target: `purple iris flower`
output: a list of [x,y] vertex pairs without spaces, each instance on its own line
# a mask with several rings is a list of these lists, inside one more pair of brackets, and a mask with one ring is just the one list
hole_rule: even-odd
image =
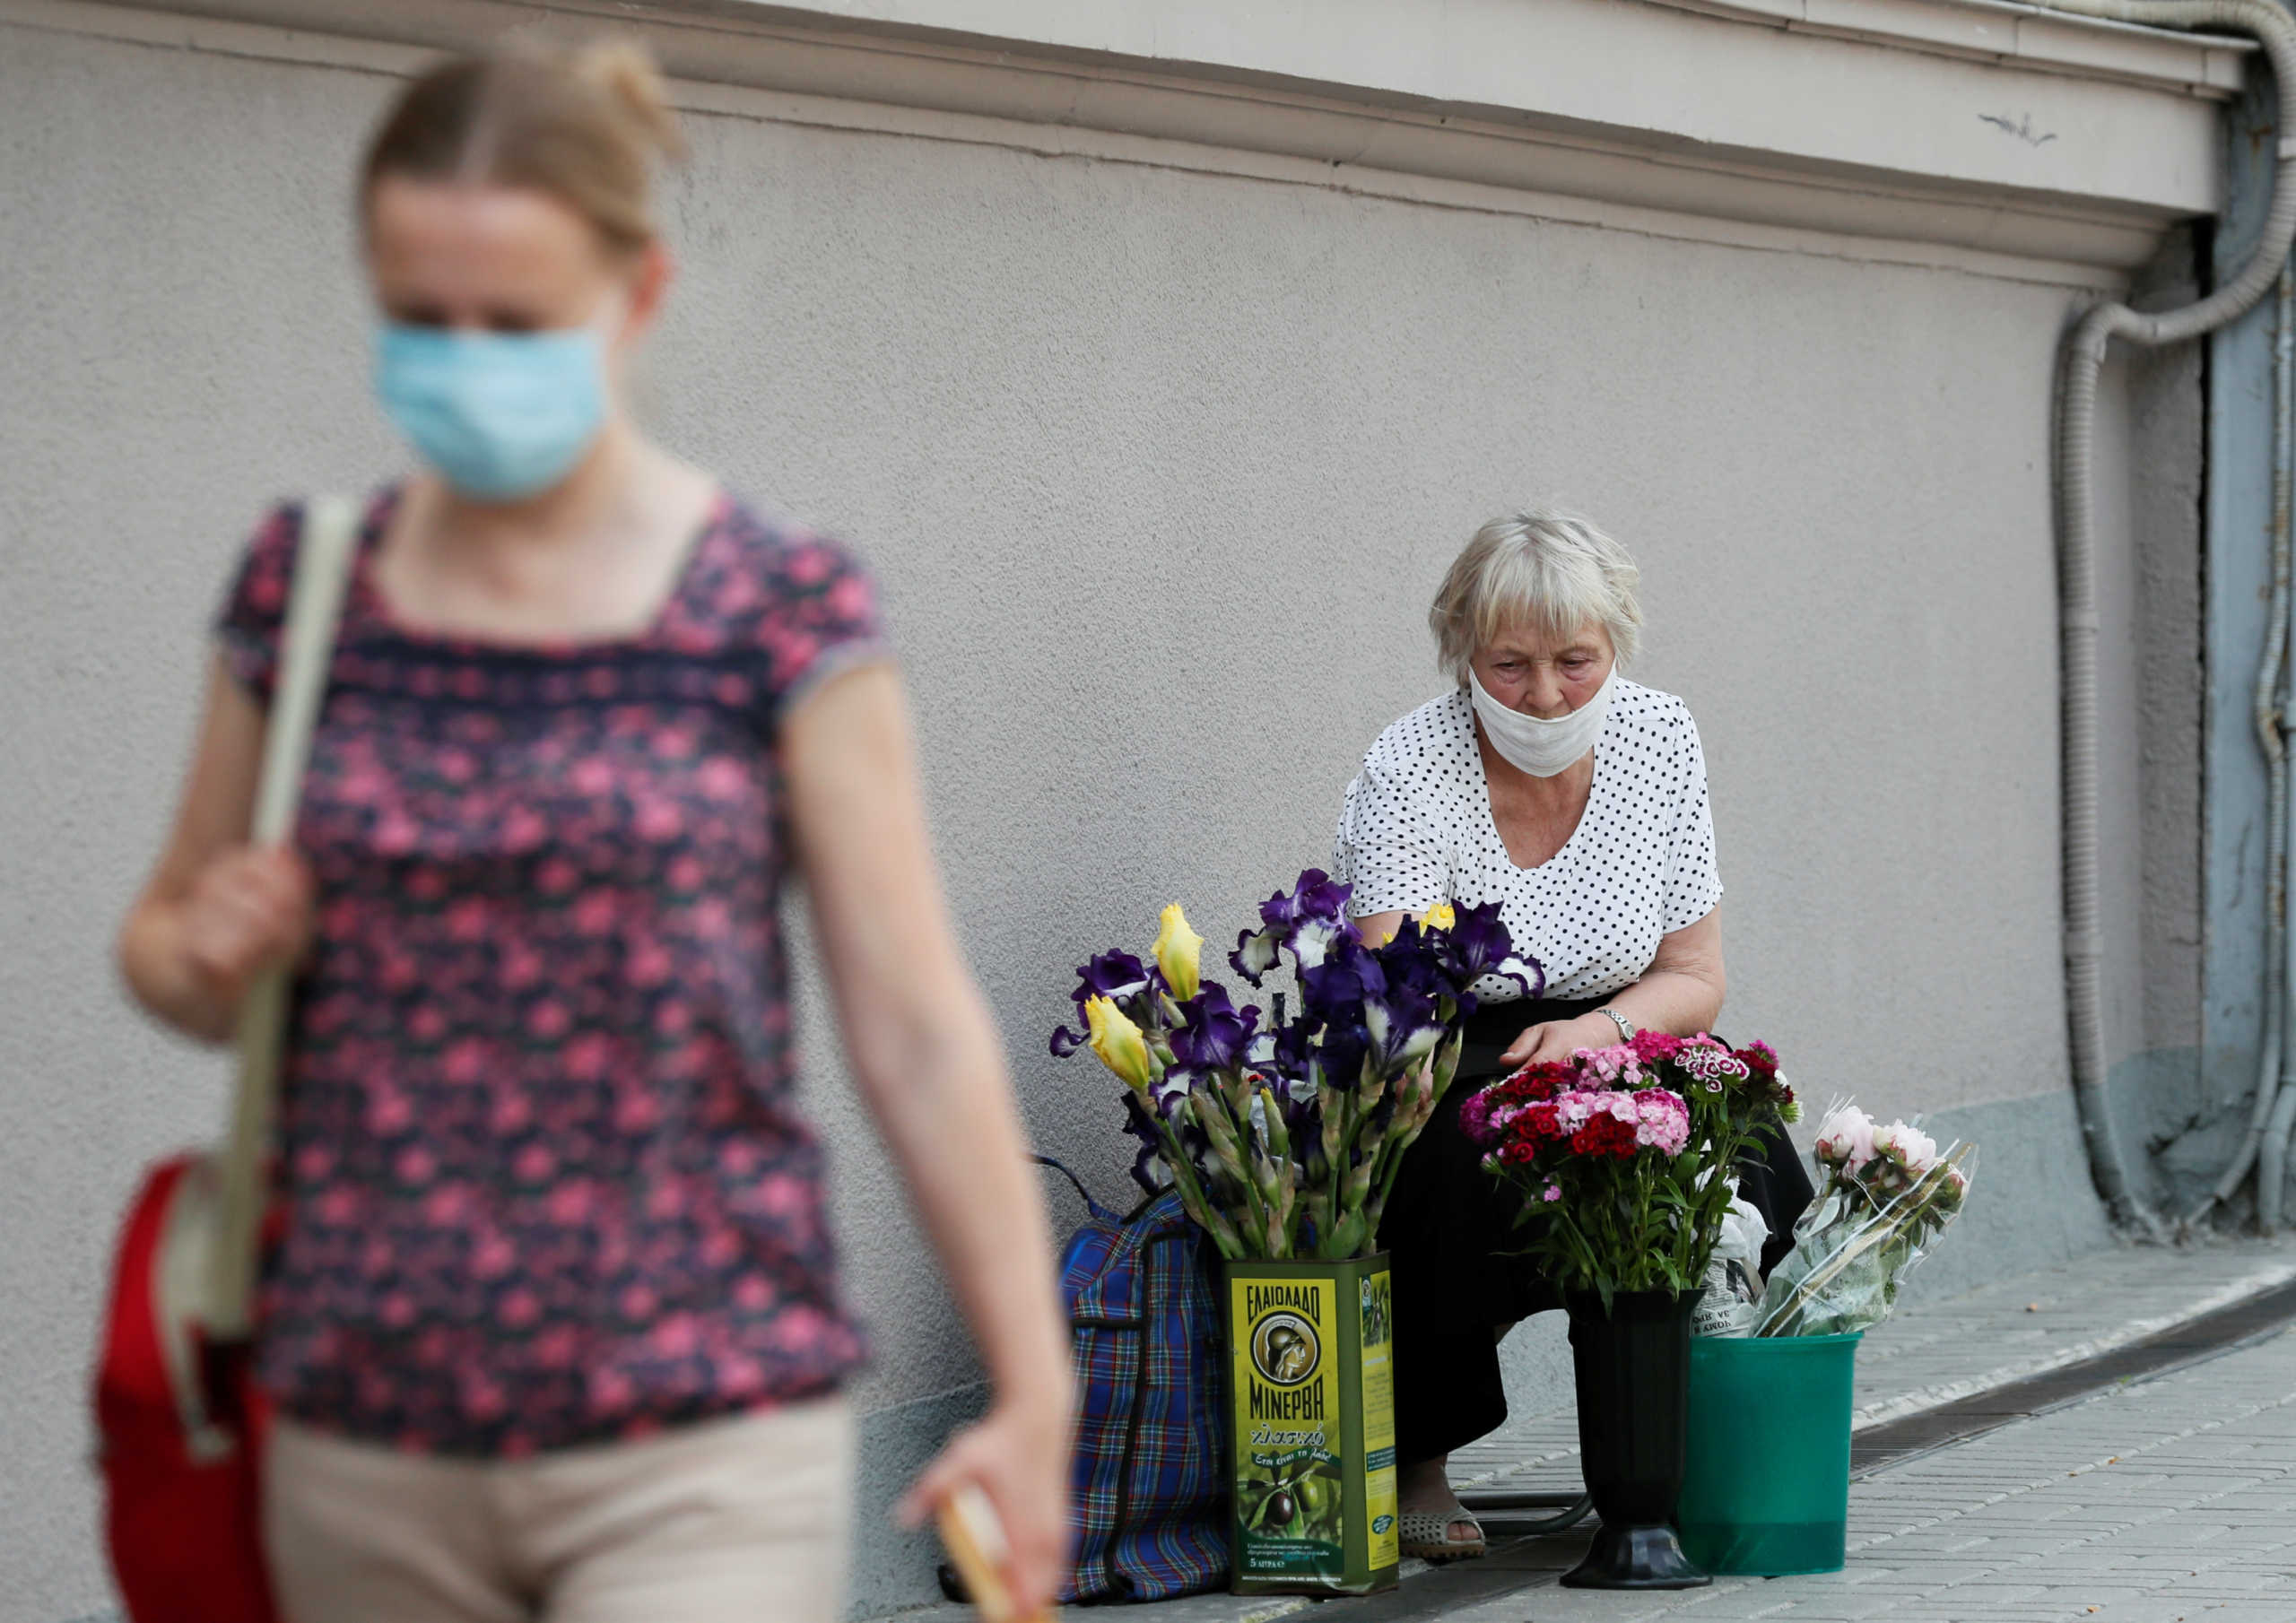
[[1133,1164],[1132,1176],[1143,1190],[1151,1194],[1160,1193],[1162,1187],[1153,1174],[1162,1152],[1162,1142],[1153,1120],[1134,1093],[1127,1089],[1121,1094],[1126,1111],[1125,1133],[1138,1141],[1141,1147]]
[[1286,1083],[1289,1090],[1278,1094],[1286,1127],[1296,1151],[1313,1155],[1320,1136],[1320,1099],[1314,1089],[1300,1083]]
[[1137,957],[1119,951],[1112,951],[1096,956],[1078,968],[1079,985],[1071,996],[1080,1011],[1091,996],[1106,996],[1121,1002],[1145,992],[1152,974]]
[[1263,928],[1239,933],[1237,950],[1230,955],[1230,964],[1256,987],[1261,985],[1264,975],[1275,966],[1283,949],[1292,950],[1304,970],[1322,961],[1333,942],[1351,933],[1344,911],[1352,888],[1335,882],[1320,869],[1303,871],[1291,893],[1274,893],[1260,908]]
[[1317,1054],[1326,1086],[1347,1089],[1355,1089],[1361,1081],[1364,1058],[1373,1046],[1370,1034],[1361,1018],[1325,1025]]
[[1071,996],[1077,1011],[1078,1028],[1056,1028],[1049,1041],[1052,1056],[1065,1058],[1089,1041],[1089,1024],[1084,1014],[1086,1003],[1094,996],[1107,996],[1117,1002],[1138,1024],[1144,1011],[1137,1006],[1151,985],[1152,973],[1135,956],[1116,950],[1096,956],[1077,968],[1078,983]]
[[1300,976],[1304,1018],[1319,1030],[1318,1055],[1326,1084],[1351,1089],[1358,1084],[1364,1055],[1375,1046],[1367,1024],[1367,1006],[1386,996],[1388,983],[1380,959],[1350,934],[1335,942],[1329,956],[1317,966],[1303,968]]
[[1277,965],[1283,942],[1280,933],[1266,928],[1258,932],[1246,931],[1239,933],[1236,950],[1230,954],[1228,960],[1231,968],[1255,987],[1262,986],[1265,975]]
[[1501,918],[1501,905],[1496,901],[1476,907],[1455,907],[1455,922],[1449,930],[1439,932],[1438,950],[1448,970],[1465,981],[1496,971],[1506,962],[1512,950],[1511,937]]
[[1200,1127],[1178,1119],[1178,1107],[1187,1098],[1184,1090],[1169,1090],[1159,1099],[1154,1116],[1135,1095],[1127,1090],[1122,1095],[1126,1118],[1123,1131],[1142,1144],[1132,1168],[1135,1180],[1148,1194],[1159,1193],[1169,1185],[1156,1176],[1164,1154],[1164,1141],[1156,1121],[1160,1115],[1177,1135],[1183,1154],[1199,1169],[1205,1164],[1209,1145]]
[[[1494,902],[1473,907],[1455,907],[1456,921],[1449,930],[1431,933],[1431,941],[1439,965],[1465,1002],[1471,985],[1486,975],[1514,980],[1531,1000],[1543,996],[1545,982],[1543,969],[1534,959],[1514,959],[1511,938],[1500,917],[1500,904]],[[1530,971],[1529,977],[1506,966],[1518,962]]]
[[1387,982],[1382,960],[1351,934],[1334,942],[1332,950],[1319,964],[1301,969],[1300,981],[1304,1012],[1326,1023],[1360,1019],[1362,1003],[1385,993]]
[[1295,926],[1311,921],[1335,923],[1344,922],[1346,905],[1352,895],[1352,886],[1338,883],[1319,869],[1308,869],[1300,875],[1291,898],[1274,897],[1262,907],[1264,923],[1279,922],[1268,916],[1270,908],[1280,908],[1283,916]]
[[1440,956],[1441,932],[1422,933],[1416,922],[1406,918],[1393,937],[1378,948],[1363,950],[1378,964],[1387,991],[1410,990],[1431,997],[1448,994],[1452,989]]
[[1380,1068],[1388,1071],[1425,1057],[1440,1040],[1446,1028],[1438,1000],[1452,994],[1450,986],[1423,952],[1381,954],[1384,989],[1362,1002],[1362,1017]]
[[1170,1042],[1175,1063],[1172,1071],[1193,1078],[1233,1071],[1245,1065],[1260,1012],[1256,1005],[1237,1011],[1226,990],[1217,982],[1204,982],[1197,996],[1178,1005],[1181,1022],[1171,1030]]
[[[1296,1018],[1275,1028],[1266,1040],[1265,1054],[1254,1060],[1269,1086],[1292,1108],[1301,1100],[1314,1100],[1315,1091],[1307,1081],[1315,1055],[1316,1022],[1305,1017]],[[1300,1124],[1292,1108],[1287,1108],[1287,1118],[1295,1128]]]

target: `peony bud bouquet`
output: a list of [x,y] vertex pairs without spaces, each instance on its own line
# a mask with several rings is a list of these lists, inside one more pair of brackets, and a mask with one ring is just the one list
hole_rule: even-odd
[[1126,1130],[1143,1142],[1134,1176],[1152,1192],[1168,1176],[1189,1213],[1228,1259],[1341,1259],[1370,1254],[1403,1153],[1417,1137],[1453,1079],[1478,985],[1497,976],[1535,994],[1544,980],[1535,963],[1518,964],[1497,907],[1436,909],[1376,946],[1360,942],[1344,912],[1350,889],[1311,869],[1260,907],[1260,928],[1242,932],[1228,962],[1256,990],[1289,960],[1292,985],[1261,1006],[1238,1006],[1225,986],[1201,976],[1202,943],[1177,904],[1167,907],[1150,962],[1112,950],[1081,965],[1073,995],[1080,1023],[1053,1032],[1050,1051],[1058,1058],[1087,1046],[1126,1087]]
[[1627,1045],[1578,1051],[1570,1060],[1529,1064],[1464,1102],[1462,1127],[1484,1150],[1483,1168],[1522,1190],[1528,1249],[1560,1289],[1596,1293],[1606,1306],[1618,1291],[1689,1290],[1703,1281],[1735,1191],[1729,1169],[1770,1122],[1798,1120],[1800,1108],[1769,1046],[1756,1042],[1736,1051],[1712,1037],[1640,1032]]
[[1941,1150],[1932,1136],[1901,1121],[1881,1125],[1855,1105],[1837,1104],[1821,1122],[1813,1153],[1822,1181],[1817,1200],[1796,1228],[1796,1248],[1772,1271],[1752,1331],[1758,1336],[1813,1336],[1864,1331],[1886,1317],[1894,1306],[1901,1278],[1965,1206],[1975,1147],[1961,1142]]

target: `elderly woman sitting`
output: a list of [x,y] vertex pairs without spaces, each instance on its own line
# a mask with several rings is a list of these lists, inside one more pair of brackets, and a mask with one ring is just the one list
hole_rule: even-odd
[[[1376,741],[1347,790],[1335,861],[1360,933],[1372,940],[1439,903],[1500,904],[1512,939],[1546,970],[1544,994],[1535,1002],[1495,984],[1469,1026],[1458,1080],[1404,1162],[1380,1233],[1395,1261],[1400,1524],[1405,1552],[1436,1559],[1483,1553],[1483,1533],[1447,1484],[1448,1454],[1499,1427],[1507,1411],[1496,1344],[1510,1324],[1560,1300],[1512,1251],[1513,1209],[1459,1129],[1457,1107],[1478,1083],[1526,1063],[1616,1044],[1643,1028],[1685,1035],[1709,1029],[1723,1005],[1725,980],[1713,833],[1700,734],[1683,700],[1625,679],[1640,632],[1637,568],[1619,542],[1577,518],[1537,512],[1485,525],[1450,567],[1430,613],[1441,667],[1457,689],[1395,722]],[[1787,1249],[1791,1222],[1812,1195],[1808,1176],[1781,1135],[1765,1163],[1741,1166],[1742,1192],[1772,1223],[1771,1263]]]

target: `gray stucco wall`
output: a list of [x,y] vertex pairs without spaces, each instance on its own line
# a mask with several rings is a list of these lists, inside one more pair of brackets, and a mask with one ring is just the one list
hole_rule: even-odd
[[[2201,535],[2204,497],[2203,346],[2190,343],[2141,354],[2131,364],[2136,463],[2119,473],[2128,485],[2136,546],[2135,648],[2144,678],[2137,685],[2141,784],[2143,1047],[2196,1053],[2200,1038],[2202,876],[2200,859],[2204,700]],[[2200,297],[2195,232],[2187,227],[2173,232],[2141,283],[2136,302],[2144,308],[2173,308]]]
[[[684,276],[648,374],[647,407],[665,438],[754,498],[853,538],[879,568],[915,694],[937,835],[970,950],[1008,1037],[1032,1134],[1113,1193],[1129,1159],[1106,1081],[1044,1054],[1072,964],[1105,943],[1144,944],[1169,898],[1219,942],[1269,890],[1326,855],[1342,785],[1382,725],[1437,691],[1421,609],[1474,524],[1509,506],[1555,499],[1596,516],[1640,556],[1650,627],[1643,679],[1685,695],[1701,723],[1716,790],[1735,1031],[1770,1037],[1815,1103],[1839,1089],[1889,1113],[2063,1098],[2048,401],[2066,291],[2040,282],[1746,247],[1013,150],[713,115],[688,120],[696,153],[668,198]],[[0,245],[12,308],[0,349],[0,757],[11,764],[1,809],[0,1043],[11,1130],[0,1146],[0,1623],[53,1623],[106,1605],[85,1459],[84,1376],[111,1226],[140,1165],[219,1122],[222,1068],[138,1023],[112,985],[109,939],[154,848],[185,757],[206,617],[247,526],[279,493],[370,483],[401,463],[368,402],[344,182],[384,77],[0,26]],[[878,1488],[970,1395],[976,1369],[807,988],[813,1107],[832,1142],[848,1278],[881,1350],[865,1385]],[[2144,472],[2102,490],[2108,566],[2136,595],[2130,525],[2179,523],[2198,464],[2170,375],[2135,390],[2118,363],[2106,379],[2102,465]],[[2147,812],[2135,705],[2108,701],[2109,829],[2125,851],[2159,820],[2169,867],[2189,860],[2171,812]],[[2189,905],[2170,897],[2116,950],[2117,987],[2177,974]],[[919,1598],[921,1550],[870,1533],[857,1575],[864,1610]],[[2133,695],[2134,617],[2109,621],[2108,674]],[[2117,917],[2140,917],[2151,849],[2115,872]],[[2134,1013],[2113,1034],[2118,1055],[2154,1044]],[[2182,1030],[2174,996],[2144,1019]]]
[[[2205,699],[2201,542],[2204,500],[2203,346],[2196,343],[2137,354],[2129,368],[2138,461],[2117,473],[2127,486],[2135,536],[2133,635],[2141,677],[2135,683],[2141,792],[2139,804],[2143,1029],[2138,1046],[2189,1087],[2196,1081],[2201,1041],[2203,739]],[[2178,307],[2200,297],[2195,232],[2188,227],[2173,233],[2141,282],[2136,302],[2145,309]]]

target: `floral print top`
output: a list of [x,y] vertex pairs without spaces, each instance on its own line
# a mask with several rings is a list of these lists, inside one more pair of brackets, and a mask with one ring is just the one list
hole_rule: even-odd
[[[373,585],[375,547],[397,498],[387,490],[368,510],[312,757],[298,836],[318,882],[317,942],[298,987],[280,1106],[284,1232],[265,1267],[259,1376],[283,1412],[307,1424],[416,1452],[500,1458],[622,1437],[831,1391],[864,1358],[862,1337],[839,1300],[825,1219],[821,1147],[796,1108],[786,945],[777,915],[788,854],[777,739],[780,716],[814,683],[883,653],[869,578],[837,543],[768,524],[721,496],[651,628],[623,640],[510,645],[420,631],[396,622]],[[293,506],[278,509],[255,535],[219,626],[229,668],[267,701],[301,521]]]

